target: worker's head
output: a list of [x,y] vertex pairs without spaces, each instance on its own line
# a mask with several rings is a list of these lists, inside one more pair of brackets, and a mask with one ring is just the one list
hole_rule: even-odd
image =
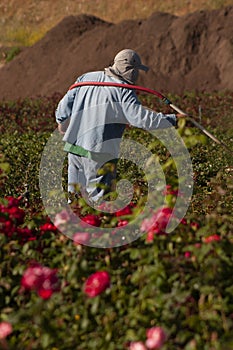
[[141,61],[140,57],[134,50],[130,49],[125,49],[121,51],[115,56],[113,66],[112,64],[111,70],[118,76],[125,80],[129,83],[134,85],[138,78],[139,70],[142,70],[147,72],[149,68],[141,63]]

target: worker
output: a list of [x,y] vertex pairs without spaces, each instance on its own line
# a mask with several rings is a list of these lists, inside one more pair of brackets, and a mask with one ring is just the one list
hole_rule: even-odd
[[[91,206],[101,202],[107,193],[112,191],[116,176],[116,166],[119,155],[120,144],[125,127],[129,125],[147,130],[161,129],[175,126],[177,118],[183,116],[182,114],[165,114],[147,109],[142,105],[137,96],[135,90],[126,87],[102,86],[85,86],[77,86],[67,92],[58,104],[55,114],[59,132],[63,134],[64,149],[68,154],[68,194],[82,193],[82,195]],[[128,85],[135,85],[139,75],[139,71],[147,72],[149,68],[142,63],[139,54],[131,49],[124,49],[116,54],[113,64],[101,71],[88,72],[79,77],[76,82],[118,83]]]

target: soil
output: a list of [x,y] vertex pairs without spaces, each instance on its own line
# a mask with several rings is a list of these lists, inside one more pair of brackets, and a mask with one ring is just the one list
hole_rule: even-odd
[[78,76],[88,71],[102,70],[110,64],[118,51],[125,48],[135,49],[140,55],[144,64],[148,65],[150,69],[148,73],[141,72],[138,84],[166,93],[174,93],[181,94],[187,91],[211,92],[216,91],[233,91],[233,5],[220,10],[199,11],[179,17],[168,13],[156,12],[147,19],[139,20],[126,20],[116,24],[110,23],[90,15],[69,16],[65,18],[34,45],[25,49],[10,62],[0,68],[0,100],[14,100],[20,98],[43,96],[51,96],[56,93],[64,94]]

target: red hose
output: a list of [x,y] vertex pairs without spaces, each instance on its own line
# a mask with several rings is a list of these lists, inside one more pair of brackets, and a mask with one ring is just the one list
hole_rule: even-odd
[[105,86],[120,87],[129,89],[134,90],[141,91],[143,92],[152,94],[163,100],[163,102],[169,105],[171,102],[167,97],[156,91],[151,89],[140,86],[127,84],[120,83],[104,82],[95,82],[89,81],[91,82],[86,81],[88,82],[79,82],[74,84],[70,86],[69,90],[81,86],[90,86],[88,85],[95,86]]
[[179,113],[183,114],[198,128],[205,134],[212,139],[212,140],[221,145],[232,154],[232,151],[223,141],[219,140],[191,117],[181,110],[170,101],[167,97],[156,91],[151,89],[140,86],[127,84],[120,83],[104,82],[94,82],[90,81],[90,82],[86,81],[88,82],[79,82],[74,84],[70,86],[69,90],[81,86],[90,86],[88,85],[97,86],[107,86],[127,88],[128,89],[141,91],[147,93],[154,95],[163,100],[164,103],[167,104],[173,109]]

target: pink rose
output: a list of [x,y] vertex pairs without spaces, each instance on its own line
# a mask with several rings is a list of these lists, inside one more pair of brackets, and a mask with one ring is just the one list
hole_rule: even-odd
[[187,221],[184,217],[180,222],[181,224],[186,225],[187,225]]
[[[105,202],[101,203],[98,207],[98,210],[104,212],[110,213],[114,213],[115,212],[115,208],[113,204],[112,203]],[[102,212],[101,215],[103,214]]]
[[73,235],[73,241],[75,245],[84,244],[88,243],[88,242],[90,239],[91,234],[87,232],[78,232]]
[[84,288],[84,292],[91,298],[96,296],[100,294],[106,290],[110,285],[110,275],[105,271],[99,271],[89,276],[85,283]]
[[61,225],[66,224],[70,219],[69,213],[65,210],[62,210],[60,213],[56,214],[54,222],[54,224],[57,228],[58,227]]
[[117,226],[118,227],[120,227],[128,225],[128,220],[122,220],[122,219],[118,221]]
[[156,230],[159,231],[163,231],[165,230],[168,223],[172,215],[172,208],[166,207],[165,207],[158,210],[153,217],[155,224]]
[[201,247],[201,243],[196,243],[193,245],[197,248],[200,248]]
[[51,269],[47,267],[43,267],[43,277],[41,280],[42,283],[41,283],[37,289],[37,292],[38,294],[41,298],[46,299],[50,298],[54,292],[56,292],[60,291],[60,284],[59,280],[57,276],[57,270],[55,269]]
[[24,221],[25,214],[24,210],[17,207],[10,207],[7,211],[9,215],[9,217],[10,219],[18,224],[22,224]]
[[173,212],[172,208],[168,207],[163,207],[159,209],[148,219],[149,218],[147,218],[143,220],[141,227],[141,231],[146,232],[151,231],[149,232],[153,232],[157,234],[162,233],[164,232],[168,223],[172,216],[172,212]]
[[33,230],[30,229],[26,227],[22,228],[18,227],[20,228],[17,228],[17,234],[19,239],[23,242],[36,240],[36,236],[33,231]]
[[210,243],[214,241],[220,241],[221,239],[221,237],[219,235],[215,234],[213,235],[211,235],[205,238],[204,237],[204,242],[206,243]]
[[171,185],[166,185],[166,187],[163,193],[165,195],[170,195],[177,196],[179,192],[178,190],[173,190]]
[[185,258],[189,259],[190,257],[191,259],[191,252],[190,251],[186,251],[184,254]]
[[82,221],[84,221],[84,224],[82,224],[85,228],[85,223],[90,224],[88,225],[99,227],[101,223],[101,221],[98,216],[90,214],[86,215],[86,216],[81,218]]
[[116,210],[115,216],[120,217],[118,216],[132,215],[132,209],[130,204],[125,207],[117,211]]
[[3,232],[9,237],[11,237],[15,231],[16,230],[15,225],[11,222],[13,221],[7,220],[3,223],[3,224],[1,228],[2,228]]
[[163,345],[166,340],[166,335],[164,331],[161,327],[153,327],[147,330],[147,336],[146,345],[148,349],[160,349]]
[[12,325],[8,322],[3,321],[3,322],[0,323],[0,339],[4,339],[5,338],[10,334],[12,333]]
[[152,217],[150,218],[148,218],[144,219],[141,225],[141,231],[144,232],[148,232],[153,226],[154,222]]
[[59,291],[60,289],[60,284],[57,275],[56,276],[57,270],[55,269],[51,269],[47,267],[41,265],[37,263],[34,263],[33,265],[27,268],[22,277],[21,281],[21,285],[22,289],[27,290],[35,290],[41,298],[46,299],[50,298],[53,293]]
[[146,242],[153,242],[155,233],[153,231],[150,231],[147,233]]
[[144,342],[139,341],[137,342],[131,342],[130,345],[129,350],[146,350],[146,348],[144,344],[142,343]]
[[43,271],[42,273],[42,266],[38,265],[40,264],[35,264],[35,265],[28,267],[25,271],[22,277],[21,281],[21,285],[24,289],[29,290],[36,290],[39,286],[41,282],[40,281],[41,277],[42,278]]
[[7,207],[9,208],[13,207],[17,207],[18,206],[20,201],[19,199],[14,197],[9,196],[4,198],[8,201],[8,203]]
[[56,226],[55,226],[51,223],[47,222],[49,223],[46,223],[40,226],[40,231],[44,232],[47,231],[56,232],[57,230]]

